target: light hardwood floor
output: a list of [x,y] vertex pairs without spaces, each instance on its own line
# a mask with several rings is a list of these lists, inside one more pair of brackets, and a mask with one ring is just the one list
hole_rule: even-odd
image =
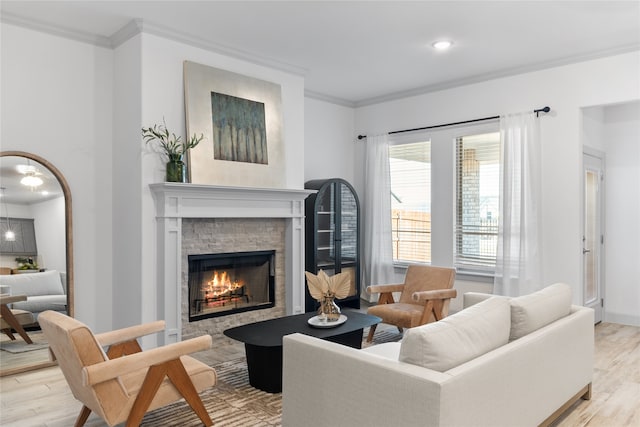
[[[615,324],[606,323],[595,326],[595,357],[592,401],[579,401],[558,420],[555,425],[565,427],[583,426],[596,427],[631,427],[640,426],[640,328]],[[57,367],[53,367],[31,372],[0,378],[0,425],[20,427],[42,426],[55,427],[72,426],[81,406],[72,396],[62,375]],[[244,353],[242,345],[238,343],[229,345],[200,356],[212,364],[236,358]],[[89,427],[106,426],[101,420],[92,415],[86,425]]]

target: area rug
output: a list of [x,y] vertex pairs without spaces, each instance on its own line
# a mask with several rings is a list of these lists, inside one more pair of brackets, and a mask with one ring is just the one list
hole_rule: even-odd
[[[273,394],[256,389],[249,385],[248,373],[245,358],[240,358],[214,366],[218,376],[217,385],[201,393],[200,396],[216,427],[257,427],[280,426],[281,422],[282,405],[281,394]],[[203,425],[185,401],[181,401],[152,412],[146,415],[141,425],[147,427],[171,427],[175,426],[194,427]],[[400,340],[402,336],[397,330],[383,330],[376,333],[372,344],[366,343],[366,330],[364,336],[363,347],[386,342],[391,342]]]
[[[241,358],[214,366],[218,376],[217,386],[200,393],[202,400],[216,427],[242,426],[279,426],[281,422],[281,395],[268,393],[254,388],[249,385],[247,368],[245,359]],[[141,425],[149,427],[158,427],[181,426],[188,427],[202,426],[202,423],[186,402],[181,401],[149,413],[145,416]]]
[[44,336],[41,332],[27,332],[27,333],[33,342],[33,344],[27,344],[17,333],[15,334],[16,340],[12,341],[4,341],[0,342],[0,350],[6,351],[10,353],[21,353],[44,349],[48,348],[48,344]]

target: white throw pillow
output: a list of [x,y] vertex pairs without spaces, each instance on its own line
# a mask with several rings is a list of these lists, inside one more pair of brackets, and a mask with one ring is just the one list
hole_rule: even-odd
[[401,344],[399,360],[441,372],[446,371],[492,350],[508,343],[510,328],[510,318],[511,314],[509,300],[498,297],[493,297],[436,322],[406,330]]
[[557,283],[531,294],[522,296],[511,299],[511,329],[510,340],[513,341],[526,335],[569,314],[571,309],[571,290],[568,284],[562,283]]

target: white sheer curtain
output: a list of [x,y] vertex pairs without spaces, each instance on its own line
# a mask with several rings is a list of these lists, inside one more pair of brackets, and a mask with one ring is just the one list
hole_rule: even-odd
[[494,285],[494,294],[517,296],[530,293],[541,288],[542,270],[540,251],[541,236],[540,157],[541,153],[538,123],[533,113],[523,113],[504,116],[500,118],[501,150],[500,194],[500,214],[496,266]]
[[362,297],[371,301],[371,297],[366,291],[366,286],[371,285],[393,283],[393,273],[390,196],[390,178],[388,152],[388,135],[368,136],[365,145],[365,184],[363,218],[364,226],[364,233],[363,288]]

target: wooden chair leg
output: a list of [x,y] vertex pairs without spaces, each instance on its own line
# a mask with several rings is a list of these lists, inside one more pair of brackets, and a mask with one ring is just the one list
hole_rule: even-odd
[[126,423],[126,427],[138,427],[157,392],[166,374],[166,364],[162,364],[158,365],[150,366],[140,390],[127,419]]
[[376,327],[377,329],[377,324],[375,324],[371,326],[370,327],[366,342],[368,343],[372,342],[373,337],[375,333]]
[[76,427],[83,427],[86,422],[91,412],[91,411],[88,407],[84,406],[83,406],[79,415],[78,416],[74,425]]
[[141,422],[150,405],[165,377],[169,379],[198,416],[205,426],[212,426],[213,423],[180,359],[175,359],[159,365],[155,365],[149,368],[146,376],[126,422],[126,427],[137,427]]
[[0,314],[5,321],[20,335],[27,344],[34,344],[30,338],[25,331],[22,326],[17,320],[14,315],[5,303],[0,306]]
[[205,426],[208,427],[214,425],[192,381],[182,363],[179,359],[177,359],[172,361],[168,362],[168,366],[167,375],[174,385],[185,399],[192,409],[198,416]]
[[10,340],[15,341],[16,339],[14,335],[12,334],[11,329],[3,329],[2,332],[7,335],[10,339]]

